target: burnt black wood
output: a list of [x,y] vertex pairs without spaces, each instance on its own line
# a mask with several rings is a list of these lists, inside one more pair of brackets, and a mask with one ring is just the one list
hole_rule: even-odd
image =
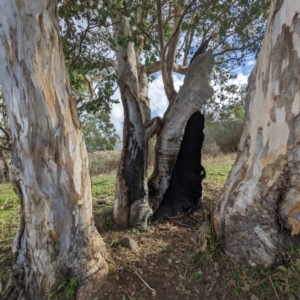
[[193,61],[198,55],[203,53],[207,50],[209,42],[210,42],[211,36],[210,38],[204,41],[205,42],[201,44],[198,49],[195,53],[190,61],[190,65],[191,65]]
[[203,145],[204,135],[203,131],[204,127],[204,115],[199,112],[195,112],[190,118],[187,124],[179,152],[171,178],[169,187],[164,196],[163,201],[154,215],[154,219],[158,219],[162,220],[169,216],[175,216],[191,209],[194,210],[197,206],[202,195],[202,181],[205,176],[205,171],[201,163],[201,149]]

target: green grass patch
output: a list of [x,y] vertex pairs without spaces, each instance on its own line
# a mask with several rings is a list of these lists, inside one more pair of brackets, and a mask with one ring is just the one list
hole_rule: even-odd
[[116,174],[110,174],[108,175],[100,175],[92,178],[92,190],[93,196],[99,199],[103,199],[114,195],[115,186],[116,178]]
[[214,158],[207,158],[206,160],[205,155],[202,159],[202,164],[204,167],[206,171],[206,177],[203,181],[210,183],[215,183],[224,185],[228,176],[229,173],[235,161],[235,155],[230,154],[232,155],[224,155]]

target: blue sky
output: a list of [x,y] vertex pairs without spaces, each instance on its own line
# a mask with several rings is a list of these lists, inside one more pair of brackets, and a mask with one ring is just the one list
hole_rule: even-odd
[[[149,84],[149,94],[151,111],[152,117],[158,116],[162,117],[168,105],[168,101],[165,95],[161,74],[158,73],[155,80]],[[238,67],[232,70],[233,74],[237,75],[237,78],[233,82],[239,85],[247,83],[248,77],[253,68],[255,64],[255,57],[251,57],[246,61],[245,66]],[[123,108],[121,103],[113,105],[111,116],[111,120],[115,127],[118,135],[122,138],[123,118]],[[173,75],[175,88],[178,90],[183,83],[184,76],[175,74]],[[119,99],[120,95],[118,90],[113,97]]]

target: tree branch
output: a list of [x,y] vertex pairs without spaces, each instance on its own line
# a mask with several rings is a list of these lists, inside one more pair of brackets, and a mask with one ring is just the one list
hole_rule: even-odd
[[[159,71],[161,71],[161,61],[158,61],[153,64],[147,67],[147,75],[155,73]],[[179,65],[174,62],[173,63],[173,71],[180,74],[185,75],[187,71],[188,67],[188,66],[183,65]]]
[[10,136],[6,129],[4,127],[0,126],[0,130],[5,134],[7,140],[9,141],[10,140]]

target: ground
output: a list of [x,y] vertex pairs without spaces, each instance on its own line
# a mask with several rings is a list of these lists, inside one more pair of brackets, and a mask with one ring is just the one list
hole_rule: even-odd
[[[204,158],[203,163],[206,168],[207,176],[204,182],[204,188],[203,205],[196,211],[189,215],[163,222],[157,222],[150,224],[150,231],[142,234],[133,228],[129,230],[121,230],[116,227],[113,222],[112,212],[115,174],[93,177],[93,186],[95,221],[97,227],[106,244],[108,250],[109,278],[102,295],[97,295],[98,299],[117,300],[143,300],[156,299],[160,300],[225,299],[300,299],[300,287],[298,283],[300,272],[300,248],[291,249],[287,254],[286,261],[270,270],[266,270],[255,268],[249,269],[237,264],[222,252],[222,244],[213,233],[204,252],[199,251],[202,245],[191,241],[199,227],[205,220],[210,232],[209,220],[215,202],[222,189],[230,169],[235,160],[235,155],[223,155],[216,158]],[[0,187],[0,272],[3,282],[7,280],[11,258],[10,253],[10,246],[13,236],[16,231],[18,214],[17,197],[13,194],[11,185],[3,183]],[[75,293],[76,282],[66,279],[58,292],[54,291],[49,295],[49,299],[72,299]],[[136,241],[139,247],[134,251],[121,247],[119,240],[126,235]]]

